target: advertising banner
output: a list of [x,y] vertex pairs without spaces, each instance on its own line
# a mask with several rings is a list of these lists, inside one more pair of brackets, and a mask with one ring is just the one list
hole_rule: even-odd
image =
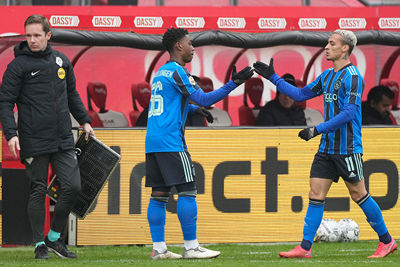
[[[319,137],[306,142],[297,137],[298,129],[237,129],[190,129],[186,131],[186,140],[195,166],[198,192],[197,198],[198,208],[198,240],[203,243],[258,242],[277,242],[300,241],[302,237],[303,222],[308,205],[309,177],[310,166],[319,144]],[[151,238],[146,215],[151,189],[144,187],[145,175],[145,157],[144,150],[145,130],[96,130],[96,137],[109,146],[119,149],[122,157],[120,164],[100,194],[94,210],[84,219],[77,222],[77,245],[100,245],[151,244]],[[381,208],[387,225],[392,236],[396,238],[400,236],[400,207],[397,203],[399,190],[400,140],[392,137],[400,135],[400,128],[363,128],[364,156],[364,174],[367,188]],[[326,200],[324,218],[339,219],[350,218],[356,221],[360,227],[360,240],[378,239],[376,235],[367,222],[361,209],[352,201],[341,178],[337,184],[333,184]],[[184,242],[176,212],[177,195],[173,194],[167,206],[166,242],[171,244]]]
[[219,30],[253,32],[302,30],[331,31],[339,28],[357,30],[383,30],[400,31],[399,7],[361,7],[357,8],[341,7],[287,7],[255,6],[251,7],[237,6],[211,7],[207,6],[197,7],[179,7],[107,6],[48,6],[44,9],[36,6],[16,6],[8,7],[2,6],[0,10],[0,33],[23,33],[23,22],[30,14],[41,14],[49,18],[50,27],[89,30],[116,31],[128,32],[133,31],[140,33],[162,33],[170,27],[182,27],[197,30]]

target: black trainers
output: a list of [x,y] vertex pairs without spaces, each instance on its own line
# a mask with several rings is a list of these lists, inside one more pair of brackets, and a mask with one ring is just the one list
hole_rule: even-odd
[[47,249],[46,245],[42,244],[42,245],[37,246],[34,251],[35,257],[35,259],[49,259],[50,257],[48,253],[48,249]]
[[77,258],[77,255],[72,252],[68,250],[65,244],[61,238],[60,238],[56,241],[52,242],[49,240],[47,236],[46,237],[44,241],[49,250],[49,251],[53,252],[58,256],[61,258]]

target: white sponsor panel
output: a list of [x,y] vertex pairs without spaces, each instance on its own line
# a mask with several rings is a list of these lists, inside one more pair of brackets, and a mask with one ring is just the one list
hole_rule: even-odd
[[92,20],[92,25],[95,27],[120,27],[122,21],[120,17],[118,16],[94,16]]
[[259,28],[262,29],[285,29],[287,24],[285,18],[259,18],[258,23]]
[[396,17],[398,18],[380,18],[378,22],[379,27],[382,29],[399,29],[400,27],[400,17]]
[[24,33],[19,33],[7,32],[3,32],[5,33],[0,33],[0,37],[4,37],[15,36],[21,35]]
[[190,28],[203,28],[205,24],[205,21],[203,17],[177,17],[175,23],[177,27]]
[[225,17],[221,17],[219,18],[218,19],[217,24],[219,28],[226,28],[237,29],[241,29],[245,28],[246,22],[244,18]]
[[146,17],[138,16],[140,17],[135,17],[134,22],[135,27],[142,28],[158,28],[162,27],[163,23],[163,21],[162,17]]
[[298,25],[300,29],[325,29],[327,25],[325,18],[300,18],[298,22]]
[[52,15],[49,21],[51,26],[71,27],[77,27],[79,24],[79,18],[78,16],[60,15]]
[[367,24],[365,18],[340,18],[338,24],[341,29],[365,29]]

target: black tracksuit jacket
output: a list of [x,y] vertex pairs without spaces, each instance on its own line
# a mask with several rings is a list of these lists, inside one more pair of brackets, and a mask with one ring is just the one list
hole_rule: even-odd
[[[41,155],[74,148],[74,143],[71,128],[70,112],[81,125],[87,122],[91,124],[91,120],[76,89],[76,82],[72,65],[67,57],[62,53],[53,49],[48,45],[45,51],[35,52],[30,51],[27,42],[23,41],[14,48],[15,59],[9,64],[4,74],[0,91],[0,119],[5,136],[7,140],[18,135],[21,149],[20,153],[21,159],[34,156]],[[13,114],[14,103],[18,107],[18,129],[15,122]]]

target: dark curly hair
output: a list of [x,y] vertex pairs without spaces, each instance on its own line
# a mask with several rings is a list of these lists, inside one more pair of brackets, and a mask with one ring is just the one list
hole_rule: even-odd
[[179,41],[186,35],[188,34],[188,31],[186,29],[180,28],[174,28],[172,27],[165,32],[163,36],[162,43],[164,47],[167,51],[172,52],[174,45]]
[[394,100],[392,99],[395,97],[394,93],[389,87],[381,85],[371,88],[367,96],[367,103],[371,104],[372,100],[373,101],[376,103],[381,102],[384,95],[390,99]]

